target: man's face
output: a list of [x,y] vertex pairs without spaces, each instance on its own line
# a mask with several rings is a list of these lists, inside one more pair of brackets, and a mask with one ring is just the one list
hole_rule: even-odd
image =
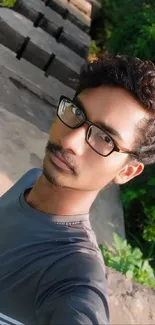
[[[49,180],[56,185],[63,187],[89,191],[98,191],[112,181],[121,184],[126,182],[142,172],[143,168],[143,164],[136,162],[136,163],[129,160],[128,154],[120,153],[115,151],[106,158],[96,153],[86,142],[86,133],[89,126],[85,123],[77,129],[71,129],[61,122],[57,117],[51,128],[49,136],[49,143],[44,160],[44,173]],[[143,119],[148,117],[142,106],[131,96],[129,92],[124,89],[106,86],[84,90],[78,97],[85,110],[88,120],[98,125],[102,122],[111,127],[118,132],[120,136],[110,134],[119,148],[132,152],[137,134],[137,127]],[[73,166],[73,170],[64,169],[57,165],[57,160],[54,164],[52,151],[58,153],[62,153]]]

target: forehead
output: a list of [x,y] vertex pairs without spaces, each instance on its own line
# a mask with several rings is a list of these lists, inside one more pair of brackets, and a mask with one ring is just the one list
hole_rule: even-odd
[[140,103],[126,90],[121,88],[106,86],[101,86],[101,87],[89,89],[84,90],[78,97],[84,106],[86,110],[88,119],[95,123],[102,121],[110,126],[120,133],[121,137],[123,138],[122,145],[131,146],[134,142],[137,135],[137,126],[140,126],[143,119],[148,118],[148,113],[144,109]]

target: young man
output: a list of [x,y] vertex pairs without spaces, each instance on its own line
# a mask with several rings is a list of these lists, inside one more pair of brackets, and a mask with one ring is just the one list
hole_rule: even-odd
[[19,180],[0,200],[0,219],[1,223],[0,236],[0,320],[8,324],[17,324],[17,321],[26,324],[49,324],[53,325],[60,324],[72,325],[81,324],[107,324],[109,317],[104,263],[89,221],[89,210],[99,191],[111,182],[122,184],[141,174],[145,165],[155,163],[155,66],[150,62],[143,62],[136,58],[130,58],[123,55],[113,57],[105,57],[96,62],[86,63],[82,69],[80,77],[80,84],[76,95],[73,100],[61,96],[57,111],[57,117],[51,128],[42,170],[35,169],[30,171]]

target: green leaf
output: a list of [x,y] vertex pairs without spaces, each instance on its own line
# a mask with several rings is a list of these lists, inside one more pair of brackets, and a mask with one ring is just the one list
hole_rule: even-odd
[[0,5],[4,7],[8,7],[9,8],[14,7],[14,6],[16,2],[16,0],[0,0]]
[[117,248],[117,252],[109,251],[104,245],[100,245],[100,248],[104,257],[105,263],[107,266],[111,267],[120,272],[124,274],[131,279],[133,279],[139,283],[145,285],[152,287],[150,288],[155,288],[155,275],[154,271],[149,263],[149,259],[144,259],[141,251],[138,247],[134,249],[128,244],[126,240],[124,240],[115,233],[113,234],[114,238],[115,248]]
[[152,178],[146,183],[150,186],[155,186],[155,178]]
[[114,233],[113,235],[114,239],[114,246],[117,251],[120,251],[125,249],[126,247],[127,249],[127,241],[121,238],[118,234]]
[[133,259],[137,260],[141,259],[143,254],[142,253],[139,248],[135,248],[133,251],[133,255],[132,253],[133,257]]
[[133,279],[134,275],[134,274],[133,270],[129,270],[126,272],[126,276],[130,279]]
[[139,191],[140,195],[144,195],[148,192],[144,189],[140,189]]

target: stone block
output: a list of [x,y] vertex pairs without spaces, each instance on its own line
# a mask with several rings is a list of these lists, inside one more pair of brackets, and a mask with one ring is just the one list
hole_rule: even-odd
[[[11,10],[7,9],[0,9],[0,43],[11,49],[13,51],[17,53],[22,45],[26,37],[29,37],[30,39],[23,53],[22,52],[22,57],[28,60],[41,69],[45,69],[46,65],[48,68],[48,73],[68,86],[75,89],[77,85],[79,72],[84,60],[75,53],[62,44],[58,44],[54,38],[50,36],[41,29],[39,28],[36,29],[30,21],[21,15]],[[48,61],[51,57],[53,54],[53,59],[49,65],[48,67]]]
[[81,30],[75,25],[71,23],[68,19],[63,19],[62,17],[52,10],[49,10],[49,8],[45,6],[44,5],[43,12],[45,16],[46,16],[49,21],[55,23],[55,25],[63,27],[65,31],[73,36],[83,44],[87,46],[90,40],[90,36]]
[[[40,13],[43,15],[39,23],[39,27],[51,35],[58,39],[59,42],[64,44],[79,55],[84,58],[86,58],[88,53],[88,48],[90,40],[90,37],[80,29],[69,21],[64,19],[58,14],[39,0],[18,0],[15,7],[15,10],[23,15],[35,23]],[[62,29],[60,32],[60,27]]]
[[77,25],[80,29],[87,33],[89,33],[90,26],[91,22],[91,19],[77,8],[71,4],[67,2],[67,5],[65,0],[65,2],[61,0],[49,0],[47,3],[47,5],[59,14],[65,19],[70,20],[73,24]]
[[59,38],[59,42],[63,43],[65,45],[71,49],[71,50],[75,52],[83,58],[85,58],[85,60],[88,56],[88,45],[84,45],[79,42],[78,39],[75,41],[75,37],[71,35],[75,35],[73,34],[69,34],[68,32],[64,31],[63,31],[60,36]]
[[16,58],[15,53],[11,51],[7,48],[0,44],[0,73],[5,72],[5,76],[10,79],[16,80],[20,83],[31,92],[35,94],[40,98],[50,103],[55,108],[61,95],[64,95],[70,98],[73,98],[75,91],[51,76],[47,78],[45,77],[44,72],[24,59],[18,60]]
[[87,17],[91,17],[92,4],[85,0],[70,0],[70,2],[73,6],[77,7],[80,11],[87,15],[89,16]]
[[67,19],[69,20],[83,30],[84,32],[89,33],[89,31],[91,23],[91,19],[77,8],[71,4],[69,4],[68,7],[68,14]]

